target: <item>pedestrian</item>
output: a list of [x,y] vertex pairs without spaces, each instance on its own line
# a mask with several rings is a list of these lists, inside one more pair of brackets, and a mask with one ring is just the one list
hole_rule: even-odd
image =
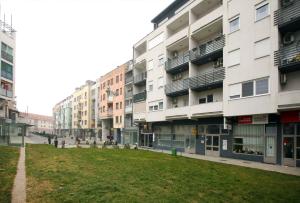
[[48,135],[48,143],[50,146],[51,142],[51,137],[52,136]]
[[55,136],[54,143],[54,144],[57,149],[58,145],[58,141],[57,136]]

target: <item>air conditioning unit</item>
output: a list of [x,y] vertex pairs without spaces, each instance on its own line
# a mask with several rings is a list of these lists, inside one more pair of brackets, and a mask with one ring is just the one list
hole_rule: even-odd
[[173,98],[172,101],[173,104],[177,104],[178,101],[177,98]]
[[280,74],[280,83],[282,84],[286,84],[287,82],[286,74]]
[[282,7],[287,7],[293,4],[294,2],[294,0],[283,0],[281,1]]
[[286,45],[292,44],[295,40],[295,38],[293,34],[294,33],[286,33],[288,34],[284,35],[283,40],[283,44]]

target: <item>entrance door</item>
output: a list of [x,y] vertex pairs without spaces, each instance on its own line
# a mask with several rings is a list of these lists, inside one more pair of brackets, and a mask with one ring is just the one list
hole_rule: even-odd
[[190,153],[195,153],[196,149],[195,147],[196,143],[196,136],[190,135],[186,135],[185,144],[185,152]]
[[274,163],[275,165],[276,161],[276,137],[274,136],[267,136],[266,134],[265,139],[265,153],[264,162],[269,163]]
[[151,133],[143,134],[142,132],[140,135],[140,146],[145,147],[153,147],[153,134]]
[[295,166],[295,140],[294,136],[283,136],[283,164],[289,166]]
[[205,154],[209,156],[219,156],[220,152],[218,151],[220,151],[219,146],[220,146],[219,139],[219,135],[206,135],[206,139]]

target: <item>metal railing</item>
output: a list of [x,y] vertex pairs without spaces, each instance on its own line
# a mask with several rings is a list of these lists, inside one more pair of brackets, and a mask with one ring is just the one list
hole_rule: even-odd
[[293,43],[293,44],[286,46],[283,47],[276,51],[274,55],[275,59],[275,65],[277,65],[281,67],[294,65],[295,64],[300,63],[300,40],[298,41]]
[[1,88],[0,89],[0,93],[3,97],[4,96],[11,98],[13,97],[13,92],[12,91]]
[[275,23],[273,24],[278,25],[282,25],[289,22],[293,22],[295,19],[300,18],[300,2],[299,0],[295,0],[295,1],[291,3],[291,4],[281,8],[276,11],[275,12],[275,19],[274,17]]
[[220,50],[221,48],[222,50],[225,45],[225,38],[223,34],[221,37],[216,38],[213,40],[209,42],[202,44],[191,50],[190,51],[190,60],[192,61],[200,58],[214,52]]
[[142,101],[145,101],[146,99],[146,91],[142,91],[144,92],[141,92],[137,94],[133,95],[133,101],[134,103]]
[[177,67],[189,62],[190,58],[190,56],[189,51],[187,51],[183,53],[172,59],[168,59],[165,63],[165,70],[168,71],[169,71]]
[[195,89],[207,86],[212,85],[219,82],[223,81],[225,77],[225,69],[223,68],[219,68],[217,69],[213,69],[213,70],[190,78],[189,84],[191,89]]
[[145,81],[146,81],[147,76],[147,72],[143,72],[143,73],[138,74],[134,76],[134,82],[135,84],[138,83]]
[[185,91],[189,89],[189,80],[188,78],[186,79],[180,80],[172,82],[171,83],[166,85],[165,88],[165,92],[167,95],[170,94],[174,93],[179,92]]
[[12,63],[13,63],[13,56],[2,50],[1,53],[1,57],[6,60]]

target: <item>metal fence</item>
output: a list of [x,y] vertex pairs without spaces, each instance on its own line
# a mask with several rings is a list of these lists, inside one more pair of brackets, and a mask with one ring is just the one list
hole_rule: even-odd
[[219,69],[214,69],[211,71],[195,76],[190,78],[189,84],[191,89],[195,89],[199,88],[204,87],[215,84],[224,80],[225,76],[225,69],[223,68],[217,68]]
[[187,51],[177,56],[172,59],[168,59],[165,63],[165,70],[168,71],[169,71],[177,67],[189,62],[190,58],[189,51]]
[[290,5],[284,6],[276,11],[275,12],[275,19],[274,17],[275,22],[274,24],[280,26],[287,23],[291,21],[291,22],[300,17],[300,1],[298,0],[294,0],[296,1],[291,1]]

